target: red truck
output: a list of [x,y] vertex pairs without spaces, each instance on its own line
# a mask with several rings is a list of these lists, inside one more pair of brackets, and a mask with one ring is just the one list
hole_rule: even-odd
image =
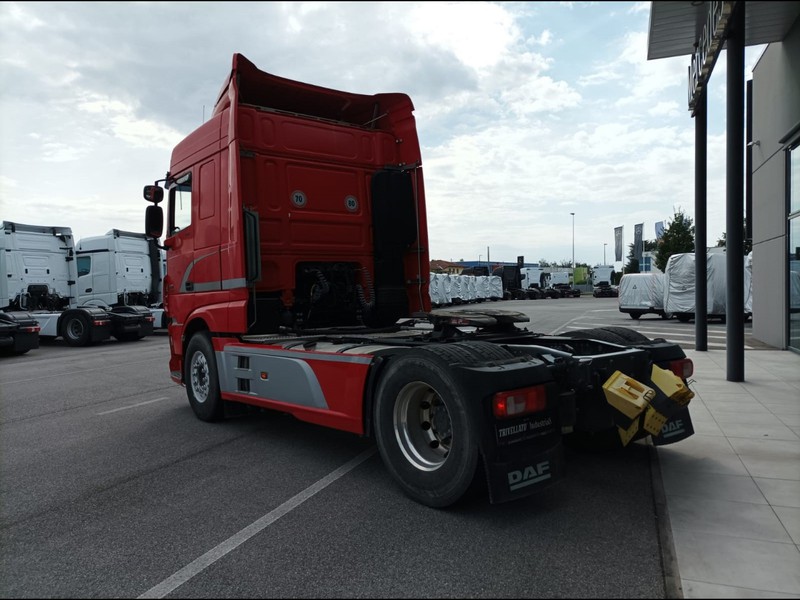
[[210,118],[174,148],[167,177],[145,187],[147,234],[162,240],[168,257],[162,295],[168,320],[171,379],[185,386],[189,402],[199,420],[220,421],[239,404],[280,411],[302,420],[374,439],[385,466],[406,494],[425,505],[444,508],[460,500],[478,476],[486,478],[490,502],[503,502],[528,495],[564,477],[564,442],[613,440],[618,446],[649,437],[657,444],[675,442],[693,433],[687,405],[692,364],[678,345],[648,338],[626,328],[586,329],[563,336],[540,335],[518,326],[529,318],[518,312],[487,308],[431,310],[427,220],[421,156],[411,99],[403,93],[365,95],[334,90],[282,78],[262,71],[237,53]]

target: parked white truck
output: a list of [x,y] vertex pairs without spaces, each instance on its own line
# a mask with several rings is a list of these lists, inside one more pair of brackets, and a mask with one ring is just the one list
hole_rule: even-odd
[[39,324],[38,336],[55,338],[62,337],[69,346],[84,346],[105,340],[112,336],[119,340],[138,339],[152,333],[154,317],[146,306],[124,306],[112,305],[102,307],[91,304],[80,306],[78,290],[78,272],[72,228],[34,225],[3,221],[0,231],[0,246],[4,259],[0,265],[0,310],[7,315],[22,312],[28,313]]
[[164,253],[159,248],[155,239],[144,234],[113,229],[102,236],[96,236],[79,239],[76,247],[78,278],[78,305],[83,306],[98,306],[107,310],[122,306],[147,306],[154,317],[154,328],[166,328],[166,320],[162,299],[162,285],[165,267]]

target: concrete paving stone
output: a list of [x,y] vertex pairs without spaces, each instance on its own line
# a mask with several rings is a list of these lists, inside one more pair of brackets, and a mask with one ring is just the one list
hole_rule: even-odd
[[789,428],[779,422],[778,423],[769,425],[761,423],[719,423],[720,428],[727,437],[731,437],[763,439],[788,440],[800,441],[800,438]]
[[796,545],[800,543],[800,508],[786,507],[773,507],[776,514]]
[[800,508],[800,481],[769,478],[755,477],[753,480],[769,503],[773,506]]
[[684,579],[682,583],[683,591],[683,597],[687,599],[723,599],[727,598],[738,599],[793,599],[800,598],[800,593],[796,594],[787,594],[729,586],[689,580]]
[[770,505],[686,496],[671,496],[667,493],[670,520],[673,532],[680,530],[770,542],[793,543],[792,538]]
[[752,439],[742,438],[728,438],[728,442],[731,444],[752,477],[762,477],[793,480],[800,480],[800,441]]
[[668,470],[662,472],[665,494],[669,496],[682,496],[696,498],[713,499],[764,505],[768,504],[765,494],[751,477],[744,475],[728,475],[713,473],[705,473],[700,476],[696,474],[688,474],[684,471]]
[[800,552],[795,544],[772,542],[679,529],[672,532],[682,579],[747,589],[759,590],[771,593],[796,594],[800,589]]

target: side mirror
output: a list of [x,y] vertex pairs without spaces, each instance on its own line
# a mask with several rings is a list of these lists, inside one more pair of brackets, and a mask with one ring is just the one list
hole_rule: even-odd
[[[156,204],[146,206],[145,223],[145,231],[147,235],[152,237],[157,240],[162,236],[163,230],[163,211],[161,207]],[[155,186],[147,186],[160,190],[162,189]]]
[[143,192],[144,199],[155,204],[160,203],[163,199],[163,194],[164,190],[160,187],[156,185],[146,185]]

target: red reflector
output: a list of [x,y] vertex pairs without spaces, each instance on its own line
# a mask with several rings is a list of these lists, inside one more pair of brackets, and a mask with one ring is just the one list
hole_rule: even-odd
[[493,410],[495,417],[500,419],[511,418],[540,411],[547,407],[546,389],[543,385],[496,393],[493,398]]
[[33,327],[24,327],[20,329],[24,332],[32,333],[35,333],[40,331],[40,327],[36,326],[35,327],[31,326]]
[[146,321],[153,322],[155,321],[155,317],[151,316],[146,316],[145,319]]
[[683,379],[689,379],[693,374],[693,363],[690,359],[686,358],[670,362],[670,369],[674,374]]
[[111,322],[108,320],[94,320],[93,322],[95,326],[98,326],[107,325]]

